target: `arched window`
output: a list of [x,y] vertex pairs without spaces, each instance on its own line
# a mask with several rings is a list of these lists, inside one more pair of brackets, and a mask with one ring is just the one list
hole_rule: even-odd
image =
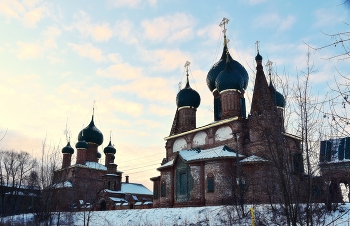
[[210,174],[207,175],[207,191],[208,193],[213,192],[214,192],[214,175],[210,173]]
[[164,180],[161,184],[161,197],[166,197],[166,184]]

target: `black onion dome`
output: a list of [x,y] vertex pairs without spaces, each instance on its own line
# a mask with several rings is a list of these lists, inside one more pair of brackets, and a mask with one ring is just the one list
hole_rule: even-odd
[[116,149],[114,147],[111,143],[111,141],[110,141],[107,147],[104,148],[104,153],[107,154],[115,154],[116,153]]
[[217,90],[219,92],[230,89],[242,90],[244,87],[244,80],[240,74],[236,69],[232,67],[232,64],[228,61],[225,68],[222,72],[220,72],[215,82]]
[[76,144],[75,147],[78,149],[88,149],[88,144],[85,140],[81,139],[83,140],[79,140]]
[[92,119],[89,125],[81,131],[80,132],[78,136],[78,140],[84,140],[89,143],[94,143],[98,145],[101,145],[103,142],[103,135],[101,132],[94,124],[93,116],[92,115]]
[[195,107],[193,108],[198,108],[200,104],[201,98],[200,100],[200,96],[197,91],[194,90],[190,87],[188,79],[187,80],[186,87],[179,91],[176,98],[176,103],[178,108],[186,106]]
[[256,58],[255,56],[255,60],[258,61],[258,60],[261,61],[263,59],[261,55],[260,55],[258,51]]
[[[216,84],[215,83],[218,76],[220,72],[221,72],[225,69],[226,65],[226,54],[228,50],[227,46],[225,45],[223,49],[222,55],[219,61],[212,66],[207,75],[206,81],[207,83],[208,88],[212,91],[216,88]],[[246,89],[248,85],[249,79],[248,73],[247,72],[243,66],[238,62],[233,59],[230,54],[228,54],[231,67],[238,71],[238,72],[241,76],[243,79],[243,88]]]
[[62,149],[62,153],[65,154],[73,154],[74,152],[74,150],[71,146],[69,141],[66,146]]
[[286,102],[284,96],[275,89],[271,81],[270,82],[269,88],[273,99],[276,106],[284,108],[286,104]]
[[100,154],[102,153],[98,152],[97,151],[96,156],[99,160],[100,159],[102,155]]

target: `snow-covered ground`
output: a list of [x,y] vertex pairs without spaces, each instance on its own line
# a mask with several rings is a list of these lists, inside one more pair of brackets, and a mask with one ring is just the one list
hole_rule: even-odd
[[[251,216],[248,211],[250,206],[246,206],[248,214],[240,220],[238,220],[236,207],[230,206],[216,206],[212,207],[200,207],[178,208],[163,208],[139,210],[122,210],[104,211],[86,212],[60,213],[59,218],[59,225],[86,225],[89,220],[89,225],[96,226],[121,225],[143,225],[147,226],[168,225],[251,225]],[[325,214],[318,225],[336,225],[345,226],[350,225],[350,204],[348,203],[339,207],[336,211]],[[285,225],[284,221],[277,216],[270,213],[266,212],[267,206],[259,206],[255,208],[255,214],[256,226],[259,222],[265,225]],[[2,222],[10,221],[13,223],[26,223],[33,224],[33,214],[26,214],[3,218]],[[58,213],[53,215],[52,225],[57,225]],[[274,220],[278,222],[274,224],[269,220]]]

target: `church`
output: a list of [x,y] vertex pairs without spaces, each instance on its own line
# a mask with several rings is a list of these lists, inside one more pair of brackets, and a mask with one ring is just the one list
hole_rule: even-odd
[[161,175],[149,179],[153,182],[153,207],[178,207],[216,205],[251,203],[267,203],[280,201],[279,193],[280,189],[278,183],[274,181],[277,175],[276,164],[288,163],[290,172],[296,176],[304,174],[303,157],[300,149],[301,139],[294,135],[287,133],[284,128],[284,110],[286,103],[284,96],[276,90],[272,80],[268,81],[263,70],[263,59],[257,46],[256,65],[256,74],[250,112],[246,115],[246,105],[245,92],[248,85],[249,77],[245,68],[231,56],[227,46],[226,30],[225,26],[229,20],[224,18],[222,22],[224,37],[224,45],[221,57],[210,69],[206,78],[207,85],[213,96],[214,121],[208,119],[209,123],[198,128],[196,124],[196,113],[201,101],[199,93],[190,87],[187,68],[187,85],[177,93],[176,100],[177,107],[169,136],[165,137],[165,156],[160,167],[156,168]]
[[116,150],[112,144],[111,137],[108,146],[104,147],[105,160],[105,164],[100,164],[101,153],[98,152],[98,148],[103,142],[103,133],[94,125],[94,113],[93,115],[90,124],[78,133],[78,141],[75,146],[77,151],[77,155],[75,164],[71,163],[72,157],[74,151],[69,142],[62,150],[63,157],[62,168],[54,171],[53,183],[43,191],[47,196],[53,211],[64,210],[64,211],[77,209],[78,210],[86,209],[101,210],[130,209],[142,209],[152,207],[152,192],[143,185],[129,182],[129,176],[126,176],[123,183],[122,176],[123,172],[117,169],[117,164],[114,163]]

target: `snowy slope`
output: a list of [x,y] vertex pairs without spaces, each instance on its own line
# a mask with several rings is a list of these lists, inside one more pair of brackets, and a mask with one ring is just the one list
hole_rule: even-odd
[[[251,216],[248,211],[250,206],[246,206],[247,216],[238,221],[236,207],[232,206],[215,206],[213,207],[199,207],[177,208],[163,208],[139,210],[122,210],[104,211],[86,212],[64,213],[60,213],[60,225],[85,225],[89,220],[89,225],[97,226],[120,225],[153,225],[207,225],[251,225]],[[350,225],[350,204],[348,203],[340,207],[340,211],[338,210],[325,215],[323,225]],[[267,219],[280,219],[276,216],[265,212],[267,206],[260,206],[255,209],[256,226],[259,220],[267,225],[285,225],[283,219],[277,224],[267,223]],[[2,219],[5,223],[7,219],[13,223],[20,222],[29,222],[33,220],[33,214],[28,214],[26,215],[19,215]],[[57,213],[56,212],[53,222],[52,220],[54,226],[57,222]]]

